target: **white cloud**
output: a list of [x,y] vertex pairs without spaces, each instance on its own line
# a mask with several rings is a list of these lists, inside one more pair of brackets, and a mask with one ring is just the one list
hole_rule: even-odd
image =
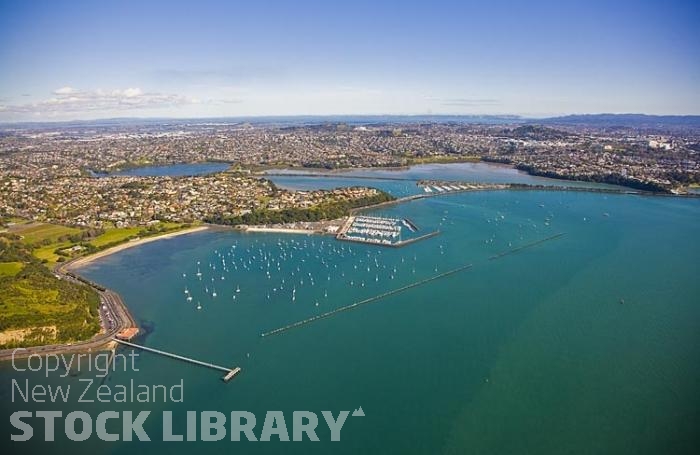
[[143,94],[142,90],[138,88],[128,88],[123,91],[123,95],[128,98],[130,98],[140,96]]
[[57,95],[68,95],[73,93],[77,91],[73,88],[68,86],[67,86],[54,90],[53,94]]
[[97,90],[85,91],[66,86],[53,91],[53,97],[33,103],[0,105],[0,114],[19,116],[39,113],[43,116],[55,117],[65,115],[74,115],[84,113],[103,113],[107,115],[113,115],[126,110],[152,110],[198,103],[198,100],[180,95],[154,92],[145,92],[139,88],[127,88],[123,90]]

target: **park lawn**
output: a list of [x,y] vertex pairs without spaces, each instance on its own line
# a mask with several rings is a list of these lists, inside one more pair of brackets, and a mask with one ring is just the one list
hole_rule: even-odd
[[96,247],[99,247],[116,242],[121,242],[132,236],[138,236],[138,233],[144,229],[141,227],[131,227],[127,228],[108,228],[104,234],[100,235],[89,242]]
[[51,265],[55,264],[60,256],[53,252],[56,251],[54,250],[68,248],[74,246],[75,244],[71,242],[63,242],[59,243],[53,243],[49,245],[40,247],[33,250],[33,255],[42,261],[45,260]]
[[45,223],[27,223],[12,226],[9,232],[22,236],[24,244],[38,244],[43,241],[48,240],[53,243],[57,242],[59,237],[66,235],[80,234],[81,230],[77,228]]
[[0,277],[5,276],[15,276],[20,271],[24,268],[24,264],[21,262],[0,262]]
[[[88,242],[97,248],[110,244],[120,243],[125,241],[130,237],[143,237],[160,234],[162,232],[147,232],[147,227],[131,227],[127,228],[108,228],[105,233]],[[156,228],[171,231],[179,229],[183,227],[183,223],[163,222],[153,226]]]
[[[67,241],[59,242],[57,238],[67,235],[72,235],[81,232],[81,229],[45,223],[26,222],[12,226],[10,230],[11,233],[23,236],[22,242],[26,245],[34,245],[32,254],[49,268],[54,267],[62,256],[55,254],[56,250],[69,248],[79,243]],[[162,232],[148,232],[145,226],[123,228],[107,227],[105,233],[87,242],[98,249],[104,247],[126,242],[129,238],[160,234]],[[180,223],[167,222],[162,222],[153,227],[170,231],[178,230],[186,225]],[[19,272],[10,266],[6,266],[0,270],[0,276],[7,275],[13,275]],[[48,240],[52,243],[46,245],[40,244]]]

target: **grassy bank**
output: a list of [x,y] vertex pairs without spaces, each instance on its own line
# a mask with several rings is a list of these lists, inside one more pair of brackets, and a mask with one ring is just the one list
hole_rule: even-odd
[[187,224],[160,222],[147,227],[121,227],[107,226],[101,229],[84,229],[47,223],[41,223],[12,220],[16,223],[8,228],[8,233],[17,235],[34,256],[50,268],[59,262],[99,251],[137,238],[150,236],[182,229],[191,226]]

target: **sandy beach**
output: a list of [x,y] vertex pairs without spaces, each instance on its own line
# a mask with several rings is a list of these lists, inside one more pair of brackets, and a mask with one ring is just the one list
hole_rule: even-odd
[[67,269],[76,269],[88,264],[95,260],[99,259],[124,250],[130,248],[142,245],[150,242],[173,238],[179,236],[205,231],[211,229],[211,227],[207,225],[203,226],[199,226],[168,233],[141,238],[134,239],[125,243],[115,246],[88,256],[78,258],[67,265]]

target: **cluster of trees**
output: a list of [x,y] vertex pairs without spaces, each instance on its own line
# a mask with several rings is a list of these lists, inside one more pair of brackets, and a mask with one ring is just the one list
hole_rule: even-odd
[[2,234],[0,237],[0,262],[30,262],[35,259],[21,242],[19,236],[12,234]]
[[587,181],[601,183],[623,186],[639,190],[660,193],[670,193],[669,189],[662,185],[654,182],[646,181],[641,181],[627,177],[617,173],[605,174],[581,174],[561,175],[553,171],[541,170],[532,165],[524,164],[518,164],[515,168],[527,172],[531,175],[539,176],[558,179]]
[[536,125],[525,125],[511,129],[505,129],[503,134],[509,137],[524,139],[532,139],[541,141],[544,140],[551,140],[564,139],[570,136],[566,132],[544,126]]
[[100,235],[104,234],[105,230],[100,228],[91,228],[82,230],[78,233],[69,235],[64,235],[57,238],[58,242],[68,242],[77,243],[98,237]]
[[675,181],[683,185],[700,184],[700,173],[694,172],[675,171],[667,173],[667,178],[672,181]]
[[212,216],[204,221],[215,224],[239,225],[281,224],[305,221],[318,221],[334,219],[347,216],[352,209],[376,204],[393,200],[392,196],[384,192],[380,192],[376,195],[349,200],[334,200],[308,208],[290,208],[278,210],[260,209],[242,215],[225,217],[221,215]]

